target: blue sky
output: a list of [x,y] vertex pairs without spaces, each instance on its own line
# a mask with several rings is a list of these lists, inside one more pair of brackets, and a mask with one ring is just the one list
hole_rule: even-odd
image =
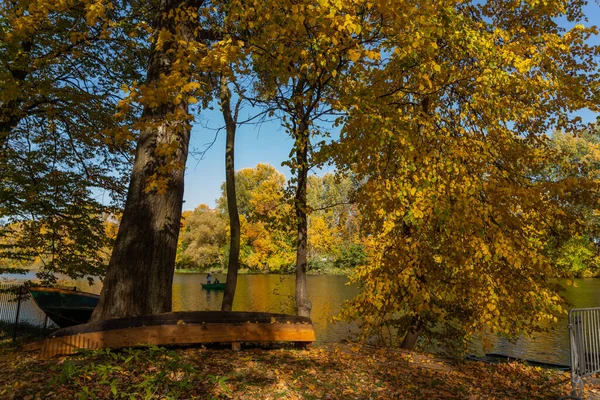
[[[220,111],[216,109],[203,112],[193,129],[190,145],[190,155],[187,163],[184,200],[183,210],[191,210],[203,203],[213,207],[216,199],[220,196],[220,187],[225,178],[225,164],[224,160],[225,142],[225,131],[219,132],[211,148],[206,151],[201,159],[197,153],[205,150],[208,144],[215,139],[215,130],[224,124]],[[236,170],[252,167],[259,163],[267,163],[272,165],[285,175],[289,179],[291,174],[288,168],[280,165],[287,159],[294,142],[276,120],[275,122],[266,122],[260,125],[246,125],[238,128],[236,140],[236,155],[235,166]],[[600,6],[593,0],[585,8],[588,21],[585,25],[600,25]],[[595,120],[595,114],[583,111],[580,115],[587,121]],[[251,109],[243,109],[239,112],[241,121],[249,116]],[[590,43],[600,44],[600,38],[596,37]]]
[[[190,155],[188,159],[185,182],[184,210],[190,210],[203,203],[213,207],[216,199],[220,196],[220,187],[225,178],[225,130],[220,131],[211,147],[204,153],[204,157],[200,158],[199,152],[204,151],[215,138],[215,129],[220,127],[223,123],[222,116],[218,110],[209,111],[203,113],[193,130],[190,145]],[[293,144],[292,140],[280,126],[278,122],[266,122],[260,125],[244,125],[239,127],[236,135],[235,164],[236,170],[252,167],[259,163],[267,163],[272,165],[285,175],[289,180],[290,172],[287,167],[282,167],[281,163],[287,159]],[[240,120],[247,118],[247,112],[240,110]]]

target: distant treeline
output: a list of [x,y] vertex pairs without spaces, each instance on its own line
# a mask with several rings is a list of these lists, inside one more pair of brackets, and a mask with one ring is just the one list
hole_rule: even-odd
[[[240,255],[241,267],[255,272],[287,272],[294,269],[295,261],[295,218],[291,200],[286,190],[286,178],[271,165],[259,164],[254,168],[242,169],[236,173],[236,185],[239,211],[241,219],[241,250]],[[309,268],[317,271],[330,272],[334,270],[347,271],[364,262],[366,257],[360,234],[360,216],[352,201],[352,194],[358,184],[350,178],[327,174],[321,177],[311,175],[308,182],[309,236],[308,246]],[[227,263],[228,245],[228,218],[224,184],[215,210],[204,204],[183,213],[176,265],[178,269],[196,269],[205,270],[225,267]]]

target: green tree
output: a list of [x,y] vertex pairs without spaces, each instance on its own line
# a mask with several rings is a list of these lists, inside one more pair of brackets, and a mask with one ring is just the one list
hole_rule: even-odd
[[362,247],[360,236],[360,218],[357,207],[353,202],[353,197],[357,184],[350,176],[340,174],[336,175],[329,173],[321,177],[313,175],[308,178],[307,197],[309,210],[308,225],[308,252],[311,268],[317,268],[325,266],[334,266],[346,268],[352,268],[364,261],[364,251],[361,251]]
[[557,162],[547,167],[543,173],[543,179],[554,181],[569,179],[577,180],[579,189],[572,201],[568,206],[571,213],[577,214],[583,222],[580,232],[575,232],[560,224],[560,220],[552,227],[548,241],[548,248],[550,256],[560,270],[572,273],[577,276],[591,276],[597,274],[600,249],[597,244],[600,236],[600,222],[597,205],[593,204],[581,196],[587,196],[586,188],[593,187],[600,179],[600,141],[597,126],[593,129],[588,130],[577,136],[559,132],[553,134],[550,143],[550,149],[556,153]]
[[200,268],[208,268],[222,265],[222,248],[226,245],[227,229],[227,224],[220,213],[216,210],[202,204],[194,209],[194,211],[185,216],[183,226],[179,236],[180,240],[177,253],[177,264],[183,267]]

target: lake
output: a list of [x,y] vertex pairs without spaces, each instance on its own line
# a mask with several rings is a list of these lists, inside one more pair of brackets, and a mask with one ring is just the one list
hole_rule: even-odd
[[[318,275],[307,276],[308,296],[312,303],[311,317],[314,323],[318,342],[336,342],[348,337],[352,332],[356,332],[356,324],[332,323],[331,318],[339,312],[344,301],[352,298],[358,291],[356,287],[346,285],[347,280],[346,276]],[[249,274],[239,276],[237,289],[233,309],[239,311],[261,311],[277,313],[294,313],[294,287],[295,277],[291,275],[275,275]],[[526,359],[570,365],[568,324],[566,315],[555,324],[551,332],[537,334],[532,338],[522,338],[513,343],[501,338],[493,338],[494,347],[487,351]],[[201,290],[201,283],[205,282],[206,274],[178,273],[174,276],[173,291],[173,311],[212,310],[219,310],[223,292]],[[600,307],[600,279],[575,279],[576,286],[569,287],[566,296],[574,307]],[[81,290],[99,293],[101,286],[97,284],[91,287],[85,282],[81,281],[74,284]],[[472,351],[482,354],[483,350],[478,342],[473,342]],[[31,279],[33,275],[25,276],[10,276],[10,278]],[[221,282],[225,282],[225,275],[214,274]]]

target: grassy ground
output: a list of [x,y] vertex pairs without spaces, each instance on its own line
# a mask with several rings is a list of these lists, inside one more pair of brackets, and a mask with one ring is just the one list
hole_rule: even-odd
[[[331,344],[305,350],[283,349],[244,349],[238,352],[225,349],[196,348],[169,350],[160,348],[128,349],[121,351],[96,351],[73,357],[50,360],[38,360],[35,353],[27,353],[8,348],[0,348],[0,399],[103,399],[112,398],[143,399],[226,399],[460,399],[556,399],[569,393],[569,374],[516,364],[490,365],[473,362],[455,362],[420,353],[409,353],[392,350],[341,344]],[[588,393],[594,393],[596,388],[586,387]]]

